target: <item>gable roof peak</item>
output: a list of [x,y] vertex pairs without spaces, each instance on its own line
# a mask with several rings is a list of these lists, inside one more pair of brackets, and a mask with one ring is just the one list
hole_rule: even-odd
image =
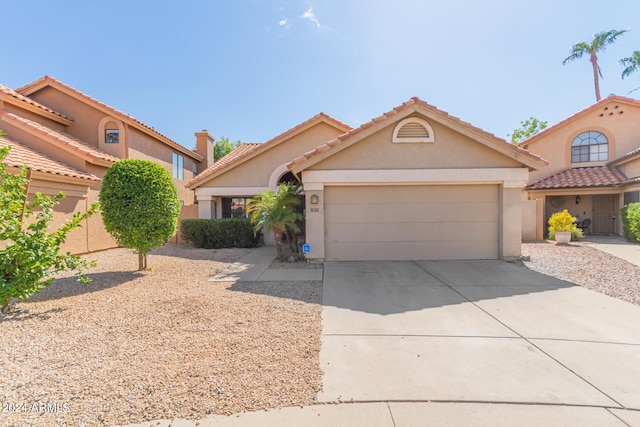
[[16,90],[20,94],[28,96],[47,86],[51,86],[56,88],[65,93],[83,101],[97,109],[110,114],[130,124],[134,127],[152,136],[161,141],[165,144],[199,161],[203,161],[204,157],[194,151],[189,149],[156,130],[156,129],[142,122],[130,115],[114,108],[67,84],[49,75],[45,76]]

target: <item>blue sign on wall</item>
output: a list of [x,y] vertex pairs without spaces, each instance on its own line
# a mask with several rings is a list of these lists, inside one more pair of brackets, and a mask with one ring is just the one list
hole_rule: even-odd
[[309,253],[310,251],[310,245],[308,243],[304,243],[302,247],[303,253]]

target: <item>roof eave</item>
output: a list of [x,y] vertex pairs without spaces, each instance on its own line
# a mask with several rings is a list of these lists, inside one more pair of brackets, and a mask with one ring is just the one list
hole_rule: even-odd
[[110,115],[114,114],[129,125],[142,132],[158,140],[188,156],[200,162],[205,161],[203,156],[181,145],[134,118],[114,108],[102,103],[79,91],[65,84],[50,76],[46,76],[34,82],[17,89],[16,91],[23,95],[28,96],[48,86],[52,86],[68,95],[73,97],[83,102],[91,104],[95,108],[106,114]]

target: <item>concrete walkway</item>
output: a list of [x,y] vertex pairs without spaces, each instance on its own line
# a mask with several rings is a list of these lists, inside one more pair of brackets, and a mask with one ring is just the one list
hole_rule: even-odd
[[319,281],[323,279],[323,272],[322,268],[316,269],[268,269],[276,257],[276,251],[275,246],[267,246],[265,245],[251,250],[251,252],[237,262],[233,263],[229,268],[212,277],[209,281],[216,282],[257,281]]
[[640,244],[631,243],[621,236],[603,236],[587,235],[583,241],[588,245],[599,250],[610,254],[634,264],[640,266]]

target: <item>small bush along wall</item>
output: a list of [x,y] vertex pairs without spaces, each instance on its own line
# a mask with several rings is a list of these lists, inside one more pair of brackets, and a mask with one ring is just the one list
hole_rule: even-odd
[[258,242],[259,236],[254,236],[253,227],[247,218],[230,218],[226,219],[185,219],[180,222],[181,235],[183,239],[192,243],[197,247],[210,249],[238,247],[247,248],[256,246]]
[[633,242],[640,242],[640,202],[635,202],[624,206],[621,210],[621,214],[623,225],[624,237]]

